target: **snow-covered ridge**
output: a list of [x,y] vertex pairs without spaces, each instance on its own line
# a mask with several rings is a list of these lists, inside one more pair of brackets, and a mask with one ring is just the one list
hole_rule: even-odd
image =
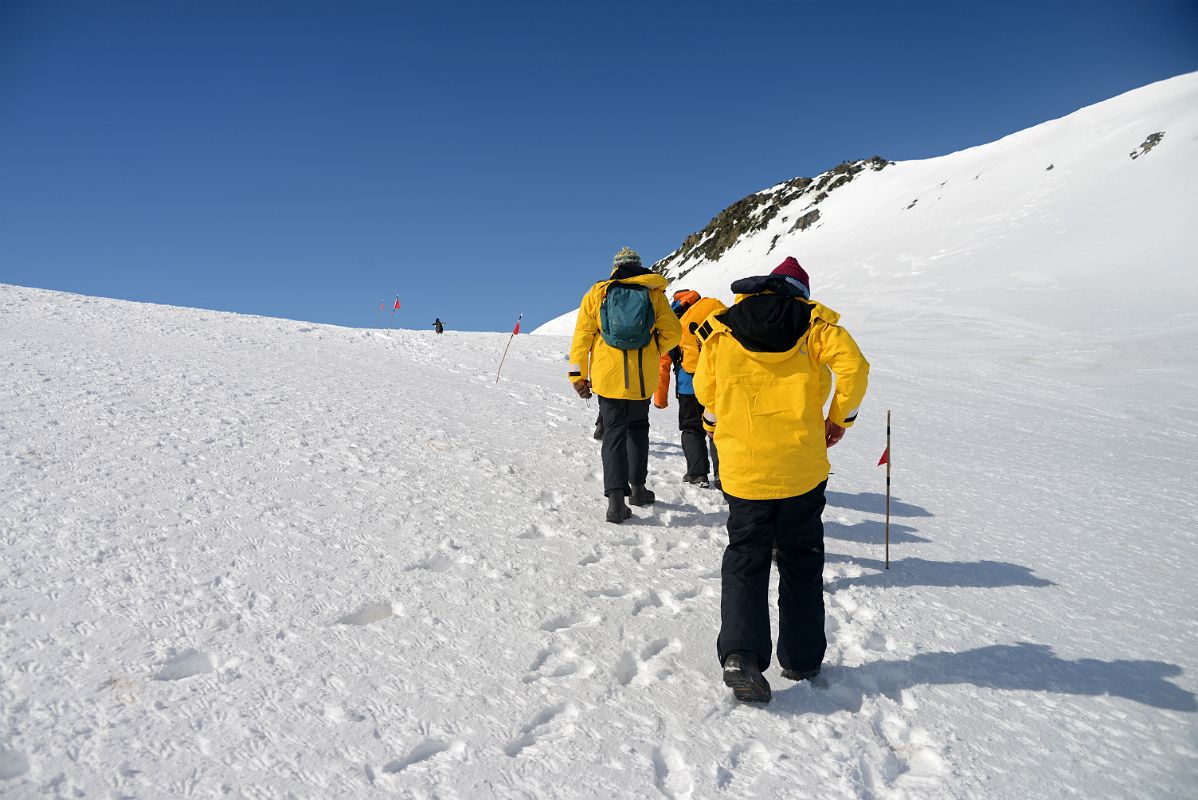
[[[1074,312],[1080,303],[1094,320],[1116,312],[1126,291],[1146,292],[1159,305],[1154,312],[1181,312],[1198,287],[1192,265],[1198,261],[1198,241],[1188,220],[1198,212],[1198,184],[1183,177],[1198,173],[1198,74],[1188,74],[1147,86],[989,143],[938,158],[903,162],[846,162],[873,166],[814,205],[809,179],[794,179],[740,200],[657,264],[677,288],[691,288],[730,300],[729,283],[739,277],[767,272],[787,255],[794,255],[810,272],[816,297],[833,306],[851,291],[889,292],[906,298],[937,297],[937,302],[968,306],[982,293],[1014,293],[1025,319],[1050,323],[1059,311]],[[539,327],[535,333],[569,334],[573,328],[573,310]]]

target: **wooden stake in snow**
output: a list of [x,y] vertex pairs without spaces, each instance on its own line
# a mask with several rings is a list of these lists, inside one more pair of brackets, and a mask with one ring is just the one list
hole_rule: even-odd
[[886,465],[886,511],[885,534],[885,568],[889,570],[889,536],[890,514],[891,474],[890,456],[891,434],[891,411],[887,410],[886,448],[877,465]]
[[504,361],[512,340],[515,336],[519,334],[522,317],[522,314],[520,314],[508,342],[505,347],[497,373],[495,382],[497,385]]

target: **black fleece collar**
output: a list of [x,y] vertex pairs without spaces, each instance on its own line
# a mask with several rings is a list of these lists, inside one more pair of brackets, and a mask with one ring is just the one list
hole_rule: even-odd
[[643,275],[652,274],[652,271],[642,266],[628,265],[622,265],[613,271],[610,280],[625,280]]
[[775,294],[762,294],[748,297],[735,304],[717,318],[727,326],[736,340],[749,351],[760,352],[785,352],[792,349],[809,328],[812,309],[809,303],[801,299]]

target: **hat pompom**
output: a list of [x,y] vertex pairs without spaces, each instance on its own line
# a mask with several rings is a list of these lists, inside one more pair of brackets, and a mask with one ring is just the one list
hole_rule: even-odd
[[807,273],[794,257],[788,257],[773,270],[770,274],[783,277],[792,285],[800,289],[806,298],[810,299],[810,281]]
[[613,267],[618,268],[624,266],[642,266],[641,258],[637,252],[627,247],[622,247],[616,254],[613,260]]

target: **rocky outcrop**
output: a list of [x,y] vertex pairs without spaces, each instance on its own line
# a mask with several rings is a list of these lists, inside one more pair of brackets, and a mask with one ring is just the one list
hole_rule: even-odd
[[766,190],[745,197],[723,210],[702,229],[689,235],[679,248],[653,265],[652,269],[674,280],[682,278],[700,263],[718,260],[723,254],[744,237],[765,229],[785,207],[806,198],[809,202],[799,208],[803,212],[790,227],[790,232],[807,230],[820,219],[820,210],[816,208],[830,193],[852,181],[854,177],[867,170],[878,171],[894,163],[876,156],[865,160],[844,162],[814,178],[797,177]]
[[1130,158],[1134,160],[1146,154],[1154,148],[1163,138],[1166,133],[1162,131],[1150,134],[1138,149],[1129,153]]

